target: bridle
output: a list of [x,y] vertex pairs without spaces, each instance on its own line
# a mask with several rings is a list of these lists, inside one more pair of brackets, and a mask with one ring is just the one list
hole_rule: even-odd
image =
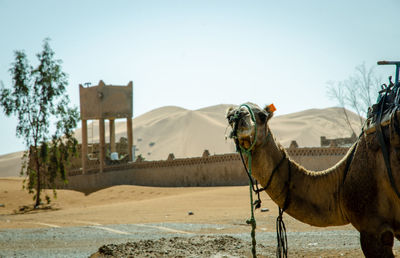
[[[233,122],[234,124],[233,129],[231,133],[230,138],[234,139],[236,147],[236,151],[239,152],[241,159],[247,175],[251,184],[252,190],[258,195],[258,199],[256,204],[256,209],[260,207],[261,203],[260,196],[259,198],[259,193],[268,189],[272,181],[273,176],[274,176],[282,164],[286,157],[286,154],[284,153],[282,158],[272,171],[270,176],[265,187],[259,189],[257,181],[255,183],[251,174],[251,155],[257,140],[257,125],[254,113],[250,107],[250,106],[246,104],[241,104],[233,116],[229,118],[229,122]],[[254,123],[254,131],[255,129],[254,140],[248,149],[240,145],[239,140],[237,134],[238,126],[239,122],[243,117],[240,112],[241,107],[245,107],[248,109],[251,119]],[[248,168],[246,165],[243,156],[243,151],[247,155],[250,160],[250,165],[248,162]],[[266,138],[266,140],[273,137],[269,129]]]

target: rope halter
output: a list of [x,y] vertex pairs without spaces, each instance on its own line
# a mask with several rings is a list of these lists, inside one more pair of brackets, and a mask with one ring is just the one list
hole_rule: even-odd
[[[229,122],[234,124],[232,134],[231,132],[230,138],[234,139],[236,144],[237,150],[237,151],[241,151],[247,154],[249,154],[254,147],[256,142],[257,136],[257,124],[253,110],[252,110],[248,104],[243,104],[239,106],[240,107],[236,111],[233,116],[229,118]],[[254,126],[255,133],[254,134],[254,139],[249,148],[246,149],[244,146],[240,145],[238,138],[237,133],[239,122],[243,117],[242,113],[239,111],[243,108],[242,107],[246,108],[249,112],[252,124],[250,125]]]

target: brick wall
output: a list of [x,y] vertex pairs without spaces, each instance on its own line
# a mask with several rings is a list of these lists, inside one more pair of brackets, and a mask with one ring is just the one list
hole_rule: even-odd
[[[69,172],[69,183],[65,188],[84,191],[89,191],[115,185],[139,185],[169,187],[202,186],[223,186],[246,185],[248,180],[238,154],[234,153],[229,154],[215,155],[209,156],[206,154],[201,157],[178,159],[171,159],[163,161],[143,161],[121,164],[109,165],[105,168],[103,173],[99,173],[95,167],[90,170],[83,176],[81,169],[71,169]],[[337,148],[289,148],[288,152],[291,158],[302,165],[306,168],[314,171],[323,170],[332,166],[338,162],[346,153],[348,149],[336,147]]]

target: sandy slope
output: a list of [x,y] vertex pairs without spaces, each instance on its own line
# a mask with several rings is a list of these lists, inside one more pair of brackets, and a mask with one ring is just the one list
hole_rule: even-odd
[[23,152],[14,152],[16,153],[12,153],[4,155],[0,155],[0,177],[14,177],[19,176],[21,168],[21,157],[23,156]]
[[[136,154],[140,154],[148,160],[162,160],[167,158],[169,153],[174,153],[175,157],[191,157],[200,156],[206,148],[212,154],[217,154],[234,152],[234,146],[231,140],[225,141],[227,125],[225,117],[225,112],[230,105],[222,104],[196,110],[187,110],[179,107],[171,106],[164,107],[153,110],[134,119],[133,124],[134,143],[137,148]],[[326,109],[312,109],[281,116],[278,115],[271,120],[270,124],[275,136],[284,146],[288,146],[292,140],[296,140],[301,147],[312,147],[320,145],[320,136],[325,136],[329,138],[344,137],[349,137],[351,132],[345,122],[342,109],[338,108],[328,108]],[[88,124],[89,142],[98,142],[98,122]],[[124,120],[118,120],[116,124],[116,139],[126,135],[126,125]],[[358,131],[360,130],[359,120],[356,114],[349,112],[353,127]],[[80,141],[81,135],[80,128],[75,134]],[[108,130],[106,130],[106,141],[108,141]]]
[[[320,136],[325,136],[328,138],[338,138],[351,136],[351,131],[344,120],[343,109],[339,108],[328,108],[324,109],[312,109],[285,115],[274,117],[271,121],[270,125],[276,137],[287,148],[292,140],[296,140],[300,147],[316,147],[320,146]],[[361,128],[359,118],[356,114],[348,111],[349,118],[353,128],[357,134],[361,131]]]

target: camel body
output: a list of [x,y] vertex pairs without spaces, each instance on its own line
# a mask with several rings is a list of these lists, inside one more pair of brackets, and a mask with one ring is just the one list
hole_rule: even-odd
[[[286,199],[288,200],[287,213],[299,221],[315,226],[323,227],[344,225],[350,223],[360,232],[361,247],[366,257],[393,257],[392,249],[395,236],[398,240],[400,236],[400,201],[390,183],[381,150],[374,134],[369,135],[363,134],[343,159],[334,166],[324,171],[310,171],[290,159],[284,148],[276,142],[268,126],[268,122],[272,115],[267,106],[264,110],[254,104],[248,103],[255,116],[257,127],[253,126],[250,115],[244,109],[232,108],[227,111],[227,119],[233,128],[236,122],[238,143],[247,149],[255,140],[255,145],[251,151],[252,159],[252,175],[264,187],[270,179],[270,185],[266,191],[271,198],[279,207],[283,207]],[[391,138],[389,146],[392,170],[395,178],[395,184],[400,187],[399,159],[395,142],[400,142],[399,136],[392,133],[389,126],[386,130],[386,136]],[[235,113],[243,113],[238,121],[231,120]],[[278,171],[271,177],[271,173],[276,167]],[[350,154],[354,147],[354,155]]]

